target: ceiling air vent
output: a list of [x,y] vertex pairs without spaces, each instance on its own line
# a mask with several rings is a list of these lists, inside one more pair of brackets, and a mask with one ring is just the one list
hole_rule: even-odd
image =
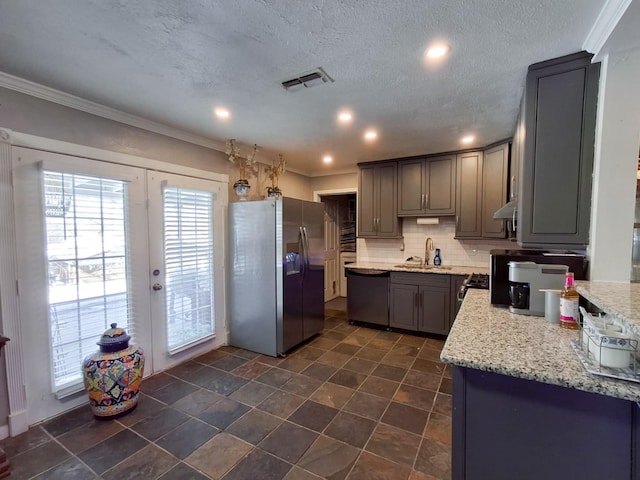
[[334,81],[320,66],[318,68],[301,74],[293,78],[281,82],[283,87],[288,91],[292,92],[320,85],[324,83],[332,82]]

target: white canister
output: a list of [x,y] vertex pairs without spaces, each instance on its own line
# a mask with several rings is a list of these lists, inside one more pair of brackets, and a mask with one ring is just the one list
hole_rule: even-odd
[[557,289],[541,289],[540,291],[545,293],[545,320],[550,323],[559,324],[560,320],[560,296],[561,290]]

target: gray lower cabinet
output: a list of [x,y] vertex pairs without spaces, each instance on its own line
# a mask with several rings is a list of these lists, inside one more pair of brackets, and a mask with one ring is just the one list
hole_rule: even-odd
[[390,311],[389,326],[414,331],[418,331],[419,302],[419,287],[416,285],[400,283],[394,283],[392,274],[392,279],[390,285]]
[[600,64],[591,64],[592,55],[585,51],[530,66],[526,81],[524,113],[524,147],[521,177],[518,241],[521,245],[533,247],[584,248],[589,244],[589,229],[597,98]]
[[456,164],[456,155],[446,155],[435,157],[429,157],[421,159],[398,160],[398,216],[420,216],[451,215],[455,214]]
[[458,299],[458,294],[463,282],[467,277],[466,275],[451,275],[450,278],[451,290],[450,297],[450,317],[451,319],[450,326],[452,326],[456,316],[461,306],[462,301]]
[[504,220],[493,220],[493,213],[505,204],[507,200],[507,194],[509,159],[509,143],[505,143],[489,148],[482,152],[468,152],[457,155],[456,219],[456,238],[505,238],[506,234]]
[[418,331],[423,332],[441,334],[445,335],[449,333],[450,327],[450,287],[448,282],[449,276],[437,275],[447,280],[447,284],[441,287],[429,286],[421,286],[419,290],[419,302],[420,310],[418,327]]
[[396,238],[401,236],[401,229],[397,211],[397,161],[371,164],[359,164],[359,187],[357,199],[358,203],[357,217],[358,221],[358,236],[366,238]]
[[574,479],[587,480],[620,479],[636,480],[640,479],[639,458],[639,409],[636,403],[593,393],[457,366],[453,370],[452,463],[451,479],[457,480],[517,479],[522,480],[557,479]]
[[451,324],[451,280],[449,275],[443,274],[434,274],[412,273],[391,272],[390,287],[390,317],[389,325],[396,328],[445,335],[449,332]]

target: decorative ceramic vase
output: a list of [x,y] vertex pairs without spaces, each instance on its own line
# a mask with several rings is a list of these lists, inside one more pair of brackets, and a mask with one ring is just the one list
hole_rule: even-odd
[[112,323],[110,329],[106,330],[99,341],[100,351],[86,357],[83,362],[84,385],[88,393],[91,408],[94,415],[98,417],[111,417],[120,416],[133,410],[137,405],[140,385],[143,377],[144,365],[144,353],[140,347],[133,345],[129,346],[130,336],[122,329],[117,327],[117,323]]
[[237,196],[238,196],[240,201],[246,201],[251,187],[246,179],[241,179],[236,181],[233,187]]
[[273,186],[275,187],[267,187],[267,196],[270,197],[281,197],[282,195],[282,193],[278,186]]

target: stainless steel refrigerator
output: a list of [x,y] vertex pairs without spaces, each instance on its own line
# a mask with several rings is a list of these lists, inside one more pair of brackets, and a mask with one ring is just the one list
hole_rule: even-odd
[[230,310],[229,341],[231,345],[272,356],[282,355],[297,345],[323,330],[324,325],[324,204],[288,198],[272,198],[262,201],[246,201],[229,204],[229,221],[230,241],[229,246]]

